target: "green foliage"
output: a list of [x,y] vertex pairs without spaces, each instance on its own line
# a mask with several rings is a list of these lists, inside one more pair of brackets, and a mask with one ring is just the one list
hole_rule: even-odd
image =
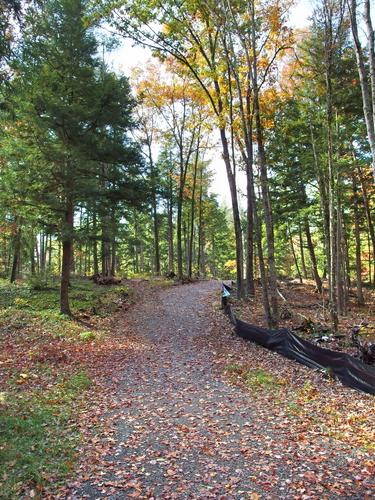
[[256,369],[250,370],[246,373],[246,383],[249,388],[256,389],[260,388],[271,389],[276,383],[276,382],[272,374],[262,369]]
[[242,372],[243,368],[238,363],[232,362],[227,365],[225,369],[228,373],[235,374],[239,374]]
[[84,331],[79,334],[79,339],[84,342],[88,342],[94,340],[96,337],[95,333],[90,331]]
[[29,275],[27,279],[27,283],[30,288],[30,290],[36,291],[40,291],[47,290],[51,286],[50,283],[51,277],[50,277],[45,273],[37,273],[39,274]]

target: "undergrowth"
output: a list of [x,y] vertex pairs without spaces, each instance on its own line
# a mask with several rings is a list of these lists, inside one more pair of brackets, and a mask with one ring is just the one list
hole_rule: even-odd
[[16,393],[1,393],[0,408],[0,497],[9,499],[41,492],[46,484],[51,481],[61,482],[71,470],[75,462],[76,450],[80,440],[80,435],[76,422],[72,417],[84,395],[84,391],[90,387],[91,381],[86,372],[78,372],[63,380],[50,390]]

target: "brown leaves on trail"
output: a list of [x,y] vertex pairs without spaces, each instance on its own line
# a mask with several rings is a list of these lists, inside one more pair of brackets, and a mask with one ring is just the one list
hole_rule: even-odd
[[[85,366],[95,382],[76,419],[82,434],[79,466],[69,484],[58,491],[52,487],[43,493],[46,498],[148,498],[179,499],[183,498],[232,499],[291,498],[295,499],[352,498],[372,498],[375,486],[374,430],[375,426],[374,398],[343,387],[337,382],[324,379],[321,374],[232,335],[232,327],[219,309],[219,285],[213,281],[165,288],[146,282],[136,282],[137,301],[125,314],[121,312],[105,325],[107,336],[100,341],[67,344],[57,339],[46,356],[53,357],[59,347],[67,357],[56,363],[56,367]],[[20,373],[32,373],[31,365]]]
[[[85,438],[82,445],[80,475],[61,496],[81,497],[148,498],[178,499],[183,498],[243,498],[257,500],[263,498],[319,499],[337,496],[371,498],[374,486],[374,453],[371,447],[374,425],[374,399],[370,396],[358,393],[323,378],[320,374],[233,336],[228,321],[218,309],[218,287],[213,283],[200,283],[156,291],[144,284],[143,298],[125,318],[126,338],[131,338],[137,347],[129,357],[118,362],[112,356],[106,384],[96,406],[88,410],[81,423]],[[124,323],[120,323],[115,337],[122,338]]]

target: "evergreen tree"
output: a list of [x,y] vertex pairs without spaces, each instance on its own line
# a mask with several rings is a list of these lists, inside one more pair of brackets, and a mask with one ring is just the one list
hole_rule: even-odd
[[126,171],[132,165],[135,176],[141,164],[138,148],[127,139],[127,132],[134,125],[131,114],[134,104],[127,79],[118,77],[104,67],[97,55],[97,44],[93,30],[85,24],[86,0],[48,0],[41,5],[29,9],[26,16],[24,36],[18,59],[14,65],[16,77],[13,83],[13,96],[10,111],[13,115],[13,126],[10,130],[13,143],[13,165],[27,182],[27,195],[33,202],[45,205],[55,213],[62,241],[61,298],[61,313],[70,314],[68,295],[70,273],[72,258],[75,209],[79,203],[96,198],[100,192],[104,197],[111,184],[126,184]]

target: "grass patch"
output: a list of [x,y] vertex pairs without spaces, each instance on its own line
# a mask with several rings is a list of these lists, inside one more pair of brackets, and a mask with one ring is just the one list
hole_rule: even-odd
[[33,488],[35,492],[42,491],[44,486],[52,480],[59,482],[65,478],[71,471],[75,463],[76,449],[80,441],[79,431],[71,418],[73,410],[83,394],[91,386],[91,381],[85,372],[77,372],[70,377],[61,381],[52,389],[48,391],[36,391],[32,393],[10,394],[2,393],[0,419],[0,497],[9,499],[18,498]]
[[237,363],[233,362],[229,364],[228,364],[225,369],[228,373],[233,374],[241,374],[242,370],[242,366]]
[[256,369],[252,370],[248,370],[245,376],[246,385],[250,388],[265,388],[269,389],[278,383],[277,382],[276,379],[268,372],[262,369]]
[[254,368],[250,369],[247,365],[241,365],[235,362],[231,362],[225,367],[225,371],[232,382],[237,382],[239,381],[245,385],[254,392],[262,390],[266,390],[270,391],[284,385],[286,381],[280,378],[274,376],[266,370],[259,368]]

